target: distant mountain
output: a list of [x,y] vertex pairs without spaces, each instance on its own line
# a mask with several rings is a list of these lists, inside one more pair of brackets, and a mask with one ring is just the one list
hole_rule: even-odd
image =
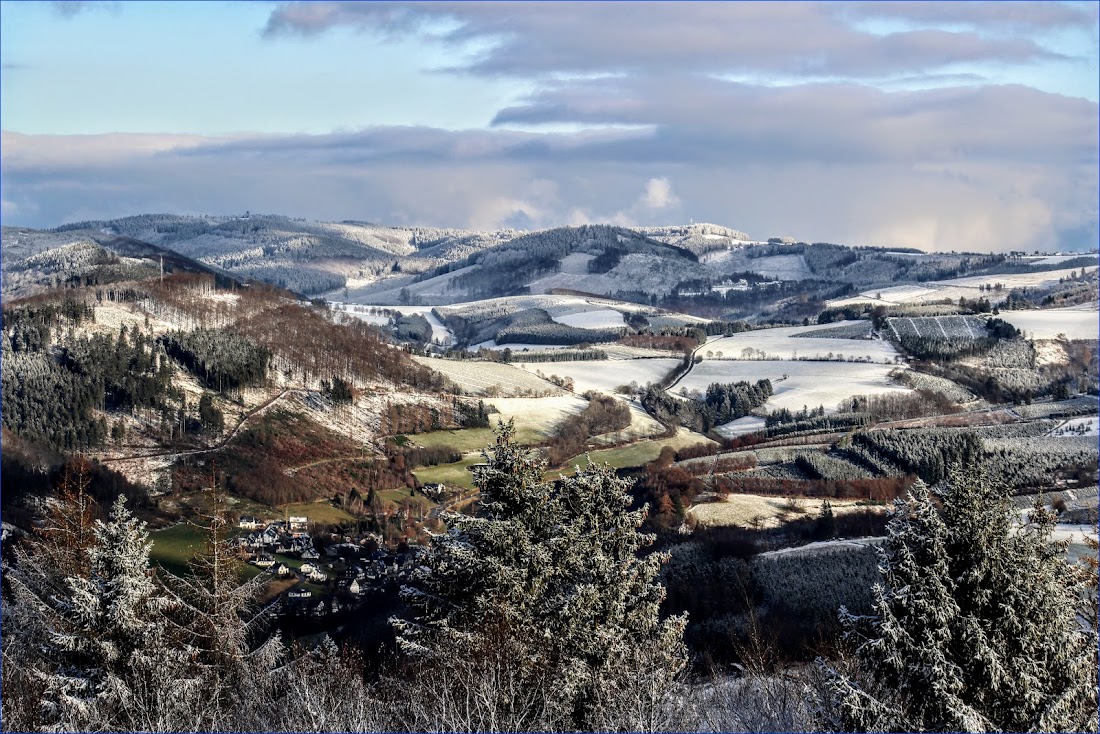
[[[89,277],[116,280],[147,275],[151,260],[163,257],[174,268],[268,282],[306,296],[365,303],[441,305],[492,297],[572,291],[644,302],[660,299],[677,299],[676,308],[691,308],[681,297],[707,300],[707,307],[731,306],[731,292],[741,307],[759,310],[764,302],[795,296],[793,291],[764,296],[769,283],[805,283],[799,290],[811,299],[830,299],[844,293],[988,272],[1016,272],[1044,267],[1039,262],[1005,261],[1005,256],[908,251],[818,243],[809,244],[776,237],[761,242],[738,230],[711,223],[632,228],[604,225],[554,228],[529,232],[508,229],[488,232],[426,227],[391,227],[360,221],[325,222],[247,213],[239,216],[185,216],[155,213],[110,220],[71,223],[49,231],[3,227],[4,295],[26,295],[51,284]],[[754,294],[738,295],[745,282]]]
[[244,279],[219,267],[196,260],[171,249],[129,237],[87,229],[71,231],[44,231],[3,226],[0,241],[3,253],[3,293],[6,299],[33,295],[54,287],[97,285],[127,281],[138,281],[165,273],[198,273],[214,275],[219,285],[224,287],[230,283],[243,284]]

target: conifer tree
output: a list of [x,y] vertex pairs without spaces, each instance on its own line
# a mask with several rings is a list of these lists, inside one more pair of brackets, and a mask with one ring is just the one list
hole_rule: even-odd
[[89,576],[67,578],[68,595],[57,601],[50,627],[45,701],[58,725],[154,729],[175,728],[169,720],[150,721],[149,714],[165,709],[167,700],[178,697],[190,684],[178,673],[185,668],[188,651],[171,639],[165,616],[172,602],[156,586],[149,563],[151,544],[144,524],[131,515],[120,496],[106,521],[97,521],[94,529],[95,543],[89,550]]
[[[401,594],[413,612],[411,619],[394,621],[402,648],[422,660],[441,662],[467,681],[494,681],[493,692],[502,699],[474,713],[462,708],[461,725],[476,728],[592,728],[598,713],[627,697],[636,697],[640,679],[648,680],[651,705],[636,710],[658,710],[684,661],[682,617],[660,622],[657,613],[665,592],[655,579],[662,557],[637,558],[637,551],[653,540],[637,532],[646,511],[629,512],[626,485],[607,468],[591,468],[553,484],[542,480],[545,463],[515,441],[513,424],[501,425],[495,445],[485,451],[486,465],[477,469],[479,516],[448,515],[449,532],[435,536],[418,569]],[[474,671],[451,662],[458,657],[484,663]],[[441,701],[467,700],[450,692],[436,696]]]
[[897,500],[881,557],[882,586],[876,586],[874,615],[857,619],[842,610],[842,621],[857,646],[853,672],[827,667],[828,693],[823,711],[827,727],[843,731],[909,730],[914,731],[1095,731],[1097,727],[1097,640],[1095,612],[1087,605],[1080,573],[1065,561],[1066,543],[1051,540],[1054,517],[1038,503],[1025,526],[1016,528],[1016,515],[1004,491],[973,470],[956,470],[952,478],[936,492],[944,509],[937,510],[930,491],[919,483],[904,500]]

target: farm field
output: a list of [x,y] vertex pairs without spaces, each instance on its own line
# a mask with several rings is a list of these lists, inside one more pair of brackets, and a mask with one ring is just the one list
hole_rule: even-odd
[[467,361],[449,360],[440,358],[415,356],[416,361],[442,374],[456,384],[463,388],[464,394],[475,396],[500,396],[515,397],[549,395],[561,395],[562,389],[536,376],[533,371],[522,370],[512,365],[485,361]]
[[542,351],[571,348],[571,345],[531,344],[519,343],[497,344],[495,340],[489,340],[468,346],[466,351],[475,352],[482,348],[497,351],[501,351],[508,349],[513,352],[538,351]]
[[553,320],[558,323],[581,328],[599,329],[606,328],[618,328],[625,327],[623,316],[619,311],[608,309],[601,309],[597,310],[587,311],[558,316],[554,316]]
[[835,412],[838,402],[854,395],[866,395],[910,391],[890,380],[889,374],[898,367],[890,365],[838,362],[782,361],[747,361],[705,360],[693,368],[676,386],[673,392],[679,395],[681,388],[702,393],[711,384],[744,381],[754,382],[766,378],[771,380],[774,393],[764,406],[765,410],[772,411],[782,408],[793,410],[823,405],[827,412]]
[[469,489],[473,489],[472,475],[468,467],[485,461],[479,452],[467,454],[461,461],[455,463],[417,469],[412,472],[422,484],[430,484],[437,483]]
[[740,249],[728,249],[707,253],[701,257],[701,262],[721,272],[744,270],[754,272],[766,277],[778,280],[797,280],[814,277],[801,254],[775,255],[757,258],[746,258]]
[[297,503],[285,505],[278,509],[284,514],[294,516],[306,516],[310,522],[326,524],[339,524],[343,522],[355,520],[354,516],[342,509],[334,506],[327,500],[309,503]]
[[1002,311],[998,317],[1019,329],[1025,336],[1035,339],[1054,339],[1059,334],[1063,334],[1069,339],[1096,340],[1100,331],[1100,313],[1094,308],[1087,310],[1072,307],[1059,309],[1016,311]]
[[1070,437],[1083,435],[1090,436],[1096,436],[1100,431],[1100,417],[1096,416],[1076,418],[1067,420],[1048,434],[1049,436]]
[[537,370],[546,375],[572,378],[574,382],[574,392],[579,393],[594,390],[612,394],[617,387],[634,382],[641,386],[658,381],[682,361],[677,358],[654,358],[617,361],[539,362],[521,363],[516,366],[535,375]]
[[583,454],[569,459],[561,469],[546,474],[550,478],[574,474],[576,465],[584,469],[590,462],[606,463],[615,468],[640,466],[657,458],[662,448],[668,446],[678,449],[697,444],[715,444],[703,435],[681,428],[671,437],[640,442],[618,448],[590,451],[587,457]]
[[204,549],[208,537],[204,530],[184,521],[167,528],[150,532],[150,537],[153,542],[150,559],[153,564],[158,564],[171,573],[178,575],[186,573],[188,561],[197,553]]
[[1039,256],[1023,256],[1022,259],[1029,260],[1031,265],[1051,265],[1058,264],[1081,257],[1083,255],[1079,253],[1078,254]]
[[887,305],[895,305],[905,302],[916,300],[928,294],[934,294],[936,289],[918,285],[905,285],[864,291],[855,296],[828,301],[827,305],[831,307],[850,305],[858,303],[867,303]]
[[766,426],[766,422],[764,418],[756,416],[745,416],[728,423],[713,427],[713,431],[724,438],[732,438],[749,433],[759,432],[765,430]]
[[1031,273],[974,276],[935,281],[930,284],[943,288],[962,288],[977,289],[980,285],[991,286],[1000,283],[1007,289],[1027,287],[1039,287],[1057,284],[1060,279],[1071,277],[1073,273],[1096,272],[1097,266],[1077,269],[1073,268]]
[[910,285],[878,289],[869,289],[856,296],[828,301],[826,305],[833,307],[863,303],[890,305],[940,301],[947,299],[954,301],[961,297],[975,298],[983,294],[979,286],[993,286],[1000,284],[1007,290],[1026,287],[1044,287],[1057,284],[1060,278],[1065,278],[1076,272],[1094,272],[1097,267],[1076,269],[1071,268],[1044,272],[974,276],[933,281],[919,285]]
[[[763,527],[776,527],[786,520],[808,515],[813,516],[819,512],[822,505],[821,499],[796,498],[743,494],[732,494],[724,499],[695,505],[688,510],[700,525],[710,527],[737,526],[745,527],[757,524]],[[834,514],[840,514],[874,508],[885,511],[885,506],[861,505],[859,500],[830,499]]]
[[814,331],[823,331],[829,328],[842,328],[846,323],[803,327],[788,327],[750,331],[710,340],[697,354],[705,359],[754,360],[835,359],[840,362],[852,358],[881,363],[893,363],[899,355],[892,345],[886,341],[874,339],[846,339],[812,336]]
[[498,420],[506,423],[511,419],[515,421],[517,441],[529,445],[538,444],[546,440],[554,427],[566,416],[583,411],[587,405],[587,401],[572,395],[562,395],[554,397],[534,398],[494,398],[489,402],[501,412],[490,415],[491,426],[487,428],[470,428],[438,431],[409,435],[410,440],[424,447],[449,446],[461,452],[478,451],[496,441],[494,431]]

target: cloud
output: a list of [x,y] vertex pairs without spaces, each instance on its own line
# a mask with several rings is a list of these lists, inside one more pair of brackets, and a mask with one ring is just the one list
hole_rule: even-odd
[[842,4],[841,14],[854,18],[868,18],[902,20],[907,22],[961,25],[975,28],[1026,31],[1089,27],[1097,25],[1099,8],[1095,3],[1037,2],[936,2],[896,0],[892,2],[855,2]]
[[[1064,58],[1058,50],[1045,47],[1034,41],[1034,30],[1094,26],[1096,11],[1072,6],[1051,8],[1052,3],[1015,3],[1006,11],[1001,3],[954,9],[955,3],[913,3],[861,4],[790,2],[687,3],[677,2],[626,3],[606,2],[552,3],[537,2],[508,4],[469,2],[368,3],[292,2],[279,5],[269,16],[265,36],[316,35],[333,28],[348,27],[385,38],[414,35],[459,46],[476,43],[481,51],[454,69],[474,74],[537,77],[566,73],[764,73],[811,77],[877,78],[888,75],[926,73],[963,63],[1023,63]],[[913,27],[886,34],[869,31],[857,22],[872,17],[907,21]],[[993,35],[983,32],[991,26],[1002,31]],[[944,23],[963,27],[945,29]]]
[[760,237],[791,233],[808,240],[960,250],[1044,249],[1094,246],[1097,232],[1097,105],[1018,88],[887,94],[861,87],[825,86],[815,88],[763,90],[701,80],[707,93],[660,99],[642,87],[608,97],[609,112],[584,85],[559,90],[556,119],[575,119],[584,111],[600,119],[646,121],[649,128],[575,133],[536,133],[501,130],[450,131],[413,127],[372,128],[339,134],[213,138],[150,135],[32,136],[4,132],[2,170],[9,223],[48,227],[78,219],[115,217],[144,212],[229,213],[248,209],[324,219],[362,219],[398,225],[531,228],[604,221],[646,225],[697,220],[726,224]]
[[645,191],[639,201],[645,208],[656,210],[664,209],[679,203],[678,197],[673,192],[668,178],[654,178],[647,180]]
[[72,18],[82,13],[91,11],[104,10],[112,12],[118,12],[121,6],[120,2],[99,2],[92,0],[87,1],[83,0],[60,0],[48,3],[56,16],[67,18]]

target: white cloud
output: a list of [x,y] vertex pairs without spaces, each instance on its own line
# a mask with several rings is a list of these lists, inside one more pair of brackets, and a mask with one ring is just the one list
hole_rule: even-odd
[[652,210],[659,210],[668,208],[679,204],[679,200],[673,191],[670,181],[662,176],[648,179],[645,190],[639,202],[643,206]]

